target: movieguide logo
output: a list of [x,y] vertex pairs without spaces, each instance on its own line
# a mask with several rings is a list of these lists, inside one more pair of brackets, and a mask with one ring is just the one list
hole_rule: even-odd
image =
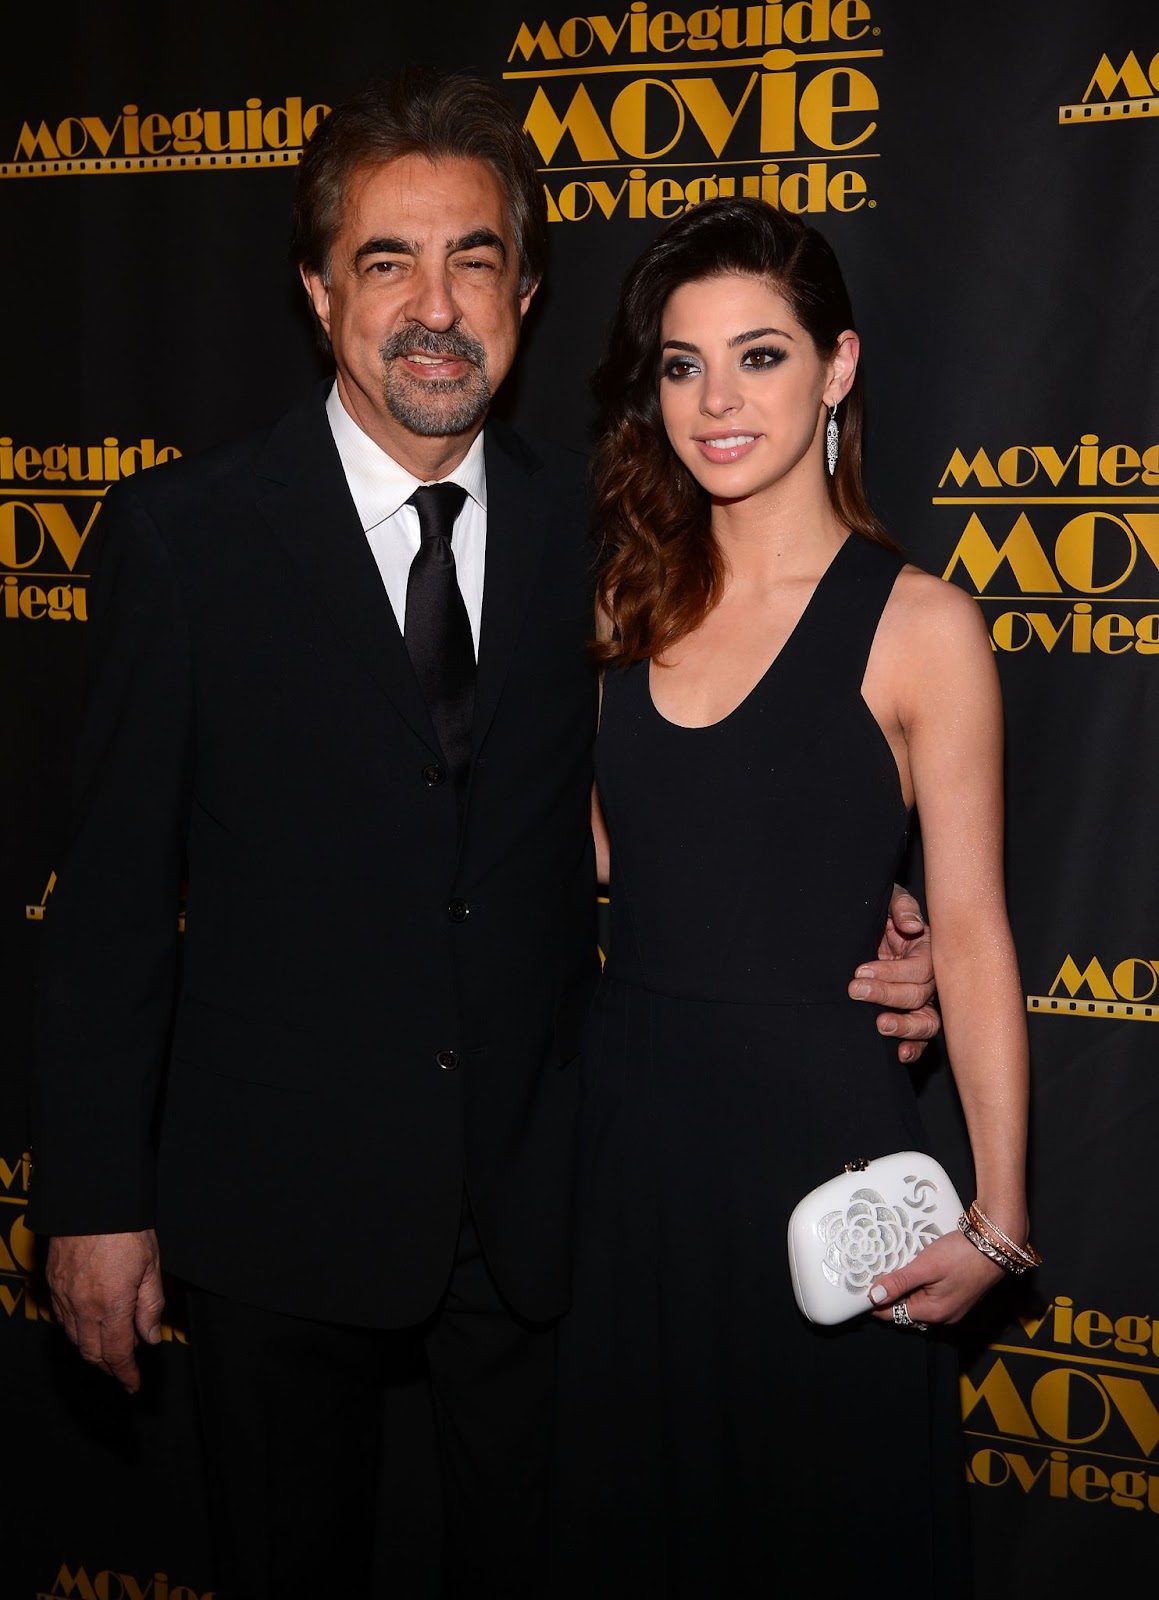
[[952,448],[931,501],[953,541],[941,575],[967,586],[982,606],[995,652],[1029,655],[1159,656],[1159,443],[1134,444],[1107,440],[1092,432],[1054,443],[1004,443],[995,450],[976,444]]
[[146,437],[128,444],[111,435],[98,444],[29,444],[0,434],[0,623],[88,621],[86,548],[109,484],[180,456],[181,450]]
[[302,96],[291,96],[267,107],[259,97],[249,97],[242,106],[230,109],[143,110],[137,103],[125,103],[116,113],[104,111],[25,120],[9,146],[12,155],[0,162],[0,178],[35,177],[263,167],[298,163],[303,146],[330,108],[324,104],[303,105]]
[[1159,960],[1133,956],[1105,963],[1095,955],[1081,962],[1068,952],[1046,994],[1027,995],[1027,1010],[1034,1014],[1102,1020],[1159,1021]]
[[1117,67],[1105,53],[1101,57],[1080,103],[1059,106],[1058,119],[1062,125],[1089,126],[1098,123],[1159,116],[1159,51],[1144,65],[1132,50]]
[[[31,1152],[25,1151],[13,1158],[0,1155],[0,1309],[6,1318],[35,1322],[52,1321],[51,1308],[40,1297],[42,1291],[35,1273],[35,1238],[25,1221],[32,1166]],[[164,1320],[161,1325],[162,1344],[188,1345],[186,1332]]]
[[48,1321],[51,1312],[35,1295],[32,1280],[35,1252],[34,1237],[26,1225],[25,1220],[30,1174],[30,1157],[25,1152],[11,1161],[0,1155],[0,1309],[9,1318],[17,1317],[31,1321]]
[[1150,1307],[1147,1314],[1081,1306],[1069,1295],[1057,1295],[1041,1314],[1018,1318],[1006,1342],[993,1344],[960,1382],[969,1482],[978,1488],[1040,1499],[1068,1500],[1081,1505],[1159,1513],[1159,1408],[1159,1318]]
[[879,101],[873,70],[883,53],[869,0],[798,0],[792,4],[720,5],[687,10],[658,9],[636,0],[618,12],[577,15],[556,23],[532,16],[519,24],[510,43],[503,72],[542,164],[551,221],[670,218],[715,196],[753,195],[793,213],[852,212],[876,204],[869,193]]
[[75,1567],[61,1562],[51,1589],[38,1591],[34,1600],[215,1600],[216,1591],[202,1592],[183,1584],[173,1583],[167,1573],[158,1570],[146,1579],[112,1569],[90,1570],[83,1565]]

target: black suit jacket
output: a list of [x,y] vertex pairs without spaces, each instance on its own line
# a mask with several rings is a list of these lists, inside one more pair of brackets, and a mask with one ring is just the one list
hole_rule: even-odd
[[[494,1275],[516,1310],[540,1320],[565,1308],[575,1053],[597,958],[588,813],[596,691],[584,644],[591,631],[591,573],[583,458],[528,444],[496,423],[487,425],[488,538],[470,783],[462,829],[433,728],[341,470],[319,392],[265,434],[146,474],[111,491],[104,512],[90,702],[79,751],[78,825],[47,914],[38,1013],[32,1224],[44,1234],[159,1228],[164,1266],[206,1288],[292,1313],[387,1327],[415,1323],[433,1310],[448,1280],[465,1181]],[[176,909],[182,858],[188,859],[188,905],[174,1033],[168,1044],[178,949]]]

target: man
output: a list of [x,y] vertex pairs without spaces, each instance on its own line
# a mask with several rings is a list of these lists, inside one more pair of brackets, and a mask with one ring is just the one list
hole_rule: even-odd
[[[556,1321],[567,1306],[570,1125],[580,1024],[595,972],[594,875],[587,817],[596,689],[585,651],[592,615],[583,461],[487,421],[545,263],[545,203],[528,144],[503,98],[480,81],[414,69],[334,110],[304,154],[295,208],[295,249],[312,307],[333,348],[337,381],[261,435],[138,479],[109,494],[90,710],[79,746],[80,821],[55,894],[42,978],[33,1222],[51,1241],[47,1267],[59,1318],[86,1357],[135,1390],[134,1342],[158,1339],[160,1236],[166,1268],[185,1281],[226,1600],[368,1592],[383,1383],[400,1351],[422,1347],[434,1399],[444,1486],[447,1593],[516,1596],[533,1591]],[[174,896],[184,853],[190,878],[183,971],[162,1098],[176,959]],[[915,994],[862,975],[858,997],[917,1005],[929,997],[928,959],[917,957]],[[297,1205],[304,1175],[325,1174],[326,1208]],[[933,1026],[928,1011],[890,1025],[917,1038]],[[921,930],[912,902],[893,911]]]

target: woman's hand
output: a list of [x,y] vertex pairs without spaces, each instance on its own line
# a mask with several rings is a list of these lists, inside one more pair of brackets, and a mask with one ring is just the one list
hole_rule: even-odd
[[893,1306],[904,1300],[911,1321],[933,1324],[953,1324],[961,1320],[1006,1274],[1002,1268],[987,1258],[956,1229],[926,1247],[906,1266],[875,1279],[868,1294],[875,1308],[872,1314],[880,1321],[894,1321]]

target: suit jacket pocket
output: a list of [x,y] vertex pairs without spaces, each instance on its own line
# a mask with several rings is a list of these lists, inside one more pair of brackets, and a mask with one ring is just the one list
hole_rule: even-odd
[[300,1092],[320,1092],[325,1086],[321,1030],[291,1018],[261,1016],[224,1008],[187,993],[180,1002],[172,1052],[174,1060],[208,1074]]

